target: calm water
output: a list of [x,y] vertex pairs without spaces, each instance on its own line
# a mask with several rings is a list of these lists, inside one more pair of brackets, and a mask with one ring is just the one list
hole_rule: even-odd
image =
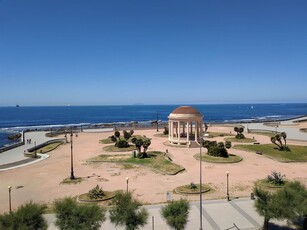
[[[179,105],[138,105],[136,106],[90,106],[36,107],[0,107],[0,146],[6,144],[8,134],[3,132],[3,130],[18,130],[43,126],[69,125],[70,124],[94,124],[103,123],[126,122],[134,121],[145,122],[156,120],[158,115],[158,119],[164,121],[168,120],[168,115]],[[307,103],[303,104],[258,104],[204,105],[192,105],[204,115],[205,122],[223,122],[261,120],[269,119],[273,120],[290,118],[307,114]]]

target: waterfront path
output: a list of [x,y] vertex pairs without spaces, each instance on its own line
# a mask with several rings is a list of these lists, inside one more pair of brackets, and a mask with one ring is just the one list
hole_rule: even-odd
[[[254,207],[254,200],[247,198],[242,198],[238,199],[235,199],[229,202],[225,200],[211,200],[202,202],[203,210],[202,217],[203,225],[203,229],[210,230],[224,230],[228,229],[253,230],[260,229],[263,223],[263,218],[259,216]],[[141,228],[143,230],[150,230],[154,229],[159,230],[169,230],[171,229],[162,218],[160,214],[160,211],[164,204],[159,205],[148,205],[144,207],[149,211],[149,216],[147,225]],[[199,202],[190,202],[190,206],[189,221],[185,229],[199,229],[200,225],[200,214],[199,209],[200,207]],[[48,230],[55,230],[57,229],[54,224],[55,220],[55,214],[47,214],[45,217],[49,225]],[[123,230],[126,228],[120,227],[116,227],[107,219],[103,224],[100,229],[117,230]],[[279,227],[286,225],[286,221],[280,222],[271,221]],[[281,229],[285,230],[289,228],[284,227]]]
[[[276,132],[286,132],[287,136],[287,139],[290,140],[307,141],[307,133],[305,132],[300,131],[298,125],[295,121],[303,120],[307,119],[306,115],[305,117],[298,118],[290,120],[277,122],[257,123],[242,124],[245,126],[245,130],[249,129],[252,130],[264,130]],[[271,126],[267,125],[271,123]]]
[[47,141],[56,138],[49,138],[45,136],[46,132],[27,132],[23,135],[25,135],[25,140],[30,139],[31,139],[31,143],[30,144],[25,141],[25,144],[16,148],[0,153],[0,171],[6,170],[26,165],[40,161],[47,158],[49,156],[45,154],[42,154],[45,156],[40,156],[42,157],[37,159],[26,157],[24,156],[24,152],[28,149],[32,147],[36,144],[37,145],[41,144]]

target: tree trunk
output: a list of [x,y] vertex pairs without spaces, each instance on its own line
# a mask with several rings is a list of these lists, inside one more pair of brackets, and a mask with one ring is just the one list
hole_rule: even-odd
[[269,230],[269,219],[265,217],[264,218],[263,230]]

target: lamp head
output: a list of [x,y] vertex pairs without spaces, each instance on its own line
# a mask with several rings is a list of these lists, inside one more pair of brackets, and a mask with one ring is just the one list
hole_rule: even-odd
[[12,188],[12,186],[8,186],[8,189],[11,190]]
[[229,175],[229,172],[227,170],[226,174]]
[[126,177],[126,181],[128,182],[129,181],[129,177]]

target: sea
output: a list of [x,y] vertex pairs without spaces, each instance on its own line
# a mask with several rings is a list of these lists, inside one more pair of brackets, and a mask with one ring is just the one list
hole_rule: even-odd
[[[123,124],[133,122],[148,124],[154,120],[164,121],[168,121],[168,115],[180,105],[116,105],[112,106],[42,106],[32,107],[28,106],[10,107],[0,107],[0,147],[13,143],[8,140],[8,136],[14,133],[29,129],[39,129],[54,128],[66,126],[86,126],[106,124]],[[204,122],[209,123],[254,122],[258,122],[270,120],[283,120],[297,117],[307,115],[307,103],[293,103],[289,104],[284,103],[280,104],[208,104],[202,105],[200,104],[190,105],[199,110],[204,117]]]

